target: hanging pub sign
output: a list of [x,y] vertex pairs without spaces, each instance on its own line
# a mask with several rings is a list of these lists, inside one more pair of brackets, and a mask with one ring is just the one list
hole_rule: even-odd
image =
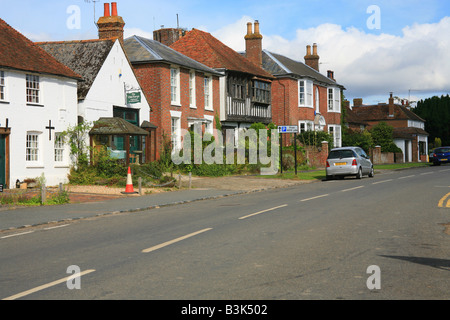
[[127,93],[127,104],[141,103],[141,93],[139,92],[130,92],[132,93]]

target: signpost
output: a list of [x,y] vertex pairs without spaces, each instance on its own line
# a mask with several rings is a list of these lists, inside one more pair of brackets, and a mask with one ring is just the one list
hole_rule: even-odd
[[[295,175],[297,175],[297,141],[296,143],[297,134],[299,130],[298,126],[294,126],[291,125],[287,126],[278,126],[278,132],[282,134],[290,133],[294,133],[294,149],[295,169]],[[282,155],[283,139],[281,134],[280,136],[281,141],[280,146],[280,165],[281,173],[283,173],[282,160]]]

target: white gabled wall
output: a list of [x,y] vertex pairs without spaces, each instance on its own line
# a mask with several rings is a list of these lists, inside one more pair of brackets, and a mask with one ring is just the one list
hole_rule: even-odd
[[141,103],[132,104],[126,105],[125,84],[128,89],[140,89],[140,86],[121,46],[119,40],[116,40],[111,50],[92,85],[85,99],[79,102],[78,111],[80,116],[89,122],[97,121],[101,117],[113,117],[113,106],[123,107],[136,109],[140,109],[139,116],[140,124],[145,120],[150,121],[150,107],[144,95],[143,91],[141,91]]

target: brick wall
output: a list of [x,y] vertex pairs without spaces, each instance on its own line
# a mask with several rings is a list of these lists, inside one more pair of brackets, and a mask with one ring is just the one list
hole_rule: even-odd
[[[307,120],[314,121],[315,117],[315,108],[303,107],[298,108],[298,80],[287,78],[282,79],[276,79],[272,84],[272,112],[273,122],[277,125],[298,125],[298,120]],[[319,88],[319,111],[324,117],[327,124],[341,124],[341,113],[332,112],[328,112],[327,88],[322,86],[314,85],[313,92],[313,99],[316,100],[315,89]],[[328,127],[323,129],[327,131]]]
[[[219,91],[219,78],[213,75],[213,111],[205,110],[204,89],[204,74],[196,71],[196,78],[195,82],[196,88],[196,109],[190,107],[189,94],[189,70],[184,68],[180,68],[180,102],[181,106],[174,106],[171,104],[170,73],[170,66],[163,63],[155,63],[153,64],[144,64],[134,65],[135,72],[138,79],[151,107],[150,117],[150,121],[158,126],[156,133],[157,152],[156,159],[160,159],[160,152],[164,138],[170,141],[171,133],[171,110],[182,112],[181,119],[181,128],[188,130],[188,118],[204,118],[204,115],[214,116],[219,113],[219,104],[220,100]],[[215,129],[215,121],[213,125]]]

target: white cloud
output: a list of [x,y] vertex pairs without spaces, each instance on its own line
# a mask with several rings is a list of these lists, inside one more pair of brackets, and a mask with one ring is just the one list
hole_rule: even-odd
[[[383,33],[379,34],[368,33],[355,28],[342,29],[338,24],[323,24],[314,28],[304,29],[298,29],[294,39],[288,40],[279,35],[264,35],[264,25],[260,25],[260,29],[263,36],[263,48],[303,62],[306,51],[306,45],[318,44],[318,52],[321,64],[321,72],[325,74],[327,70],[334,70],[337,81],[346,87],[346,97],[388,96],[391,91],[406,98],[409,89],[433,92],[448,92],[450,88],[450,61],[449,57],[450,47],[450,17],[446,17],[437,23],[429,24],[416,24],[403,28],[401,37]],[[245,50],[244,36],[246,32],[246,23],[254,20],[249,17],[245,16],[239,20],[214,32],[214,36],[235,50],[240,51]]]

